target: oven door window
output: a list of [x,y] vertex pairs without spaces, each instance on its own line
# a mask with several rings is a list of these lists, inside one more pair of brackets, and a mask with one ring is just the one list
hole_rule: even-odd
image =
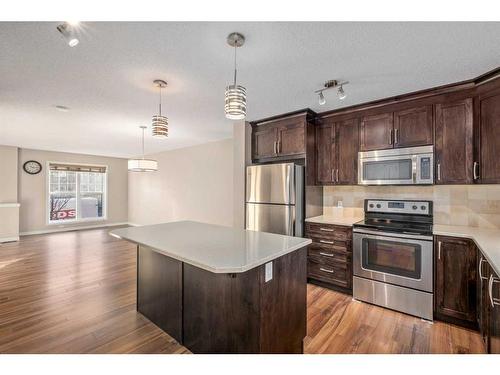
[[412,244],[394,241],[368,238],[362,238],[362,267],[367,270],[375,271],[414,279],[421,279],[421,260],[422,252],[421,245],[417,244]]
[[366,181],[376,181],[378,180],[385,181],[396,180],[394,181],[412,180],[412,158],[406,158],[404,159],[394,159],[374,161],[367,161],[363,162],[363,179]]

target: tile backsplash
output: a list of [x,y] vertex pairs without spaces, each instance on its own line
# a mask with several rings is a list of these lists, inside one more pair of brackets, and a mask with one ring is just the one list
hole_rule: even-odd
[[[434,224],[461,225],[488,228],[500,228],[500,185],[466,185],[438,186],[325,186],[323,192],[324,215],[363,216],[363,207],[364,199],[369,198],[394,199],[415,199],[430,200],[434,202]],[[343,209],[337,208],[338,201],[342,201]]]

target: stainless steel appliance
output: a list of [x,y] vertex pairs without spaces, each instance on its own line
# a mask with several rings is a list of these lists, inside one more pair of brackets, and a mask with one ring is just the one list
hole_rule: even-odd
[[365,203],[365,219],[353,225],[353,298],[431,320],[433,319],[433,270],[432,201],[387,200],[367,199]]
[[434,161],[433,146],[416,147],[362,152],[358,152],[358,184],[365,185],[403,185],[426,184],[432,184],[434,180],[434,173],[433,166]]
[[246,229],[296,236],[303,236],[304,214],[304,167],[293,163],[284,163],[280,164],[272,164],[248,166],[246,170]]

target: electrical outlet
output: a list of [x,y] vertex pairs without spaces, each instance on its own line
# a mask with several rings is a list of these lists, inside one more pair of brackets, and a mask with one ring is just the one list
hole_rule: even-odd
[[339,208],[343,208],[343,201],[339,200],[337,203],[337,207]]
[[265,282],[272,280],[273,276],[273,263],[271,262],[265,264]]

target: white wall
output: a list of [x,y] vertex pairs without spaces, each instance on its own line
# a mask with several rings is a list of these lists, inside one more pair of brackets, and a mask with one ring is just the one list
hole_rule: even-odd
[[170,151],[147,156],[157,159],[160,169],[156,172],[129,172],[129,222],[140,225],[185,220],[192,220],[209,223],[229,226],[233,225],[234,213],[233,209],[234,203],[233,179],[234,175],[233,138]]
[[[18,185],[20,208],[20,230],[21,234],[25,233],[40,232],[97,225],[120,223],[126,223],[128,219],[128,182],[127,159],[69,153],[24,149],[19,149]],[[47,224],[47,162],[61,162],[103,165],[108,166],[107,202],[107,220],[74,224]],[[23,162],[34,159],[42,164],[42,172],[36,175],[29,175],[22,170]]]

